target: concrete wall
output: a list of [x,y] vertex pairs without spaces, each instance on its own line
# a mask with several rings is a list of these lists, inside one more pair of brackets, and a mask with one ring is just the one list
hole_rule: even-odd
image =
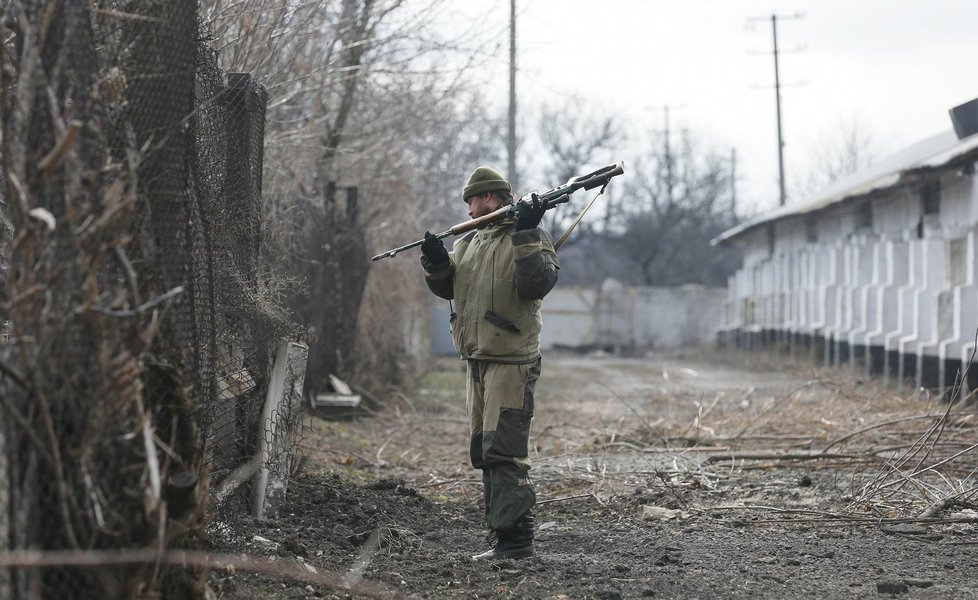
[[[844,202],[815,213],[793,215],[744,233],[738,241],[745,246],[743,267],[730,278],[718,339],[721,344],[747,348],[776,346],[785,351],[808,354],[821,363],[840,364],[928,388],[947,390],[959,370],[971,363],[978,320],[978,243],[978,185],[972,169],[948,170],[924,180]],[[978,368],[965,384],[966,389],[978,388]],[[940,188],[938,200],[925,205],[924,197],[932,198],[935,182]]]
[[[544,300],[542,310],[543,327],[541,342],[544,350],[601,348],[611,350],[664,349],[713,344],[722,320],[721,313],[727,290],[694,285],[675,287],[628,287],[608,279],[599,289],[558,285]],[[449,310],[447,302],[435,302],[432,313],[432,353],[444,355],[455,354],[448,331]]]

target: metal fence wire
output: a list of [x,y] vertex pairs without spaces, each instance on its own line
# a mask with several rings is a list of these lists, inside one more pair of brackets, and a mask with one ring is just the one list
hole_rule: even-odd
[[[193,0],[145,0],[85,2],[10,0],[3,9],[0,102],[2,106],[2,217],[0,231],[3,336],[0,340],[0,557],[0,598],[202,597],[205,572],[168,564],[166,550],[203,548],[209,520],[241,516],[249,510],[247,486],[233,487],[231,475],[268,462],[268,448],[258,462],[259,442],[273,425],[263,410],[276,349],[296,328],[266,289],[272,274],[261,269],[261,167],[266,93],[247,74],[222,74]],[[279,431],[295,432],[295,393],[271,417]],[[154,548],[155,560],[134,563],[122,550]],[[275,452],[290,454],[289,446],[275,445]]]

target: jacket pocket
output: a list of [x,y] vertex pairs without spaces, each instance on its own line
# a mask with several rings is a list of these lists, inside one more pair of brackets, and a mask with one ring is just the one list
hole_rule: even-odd
[[491,357],[508,357],[519,356],[524,353],[524,335],[520,326],[516,323],[492,311],[487,310],[478,322],[478,351],[482,356]]
[[484,316],[487,321],[499,328],[512,333],[518,333],[522,330],[515,323],[499,315],[491,310],[487,310]]

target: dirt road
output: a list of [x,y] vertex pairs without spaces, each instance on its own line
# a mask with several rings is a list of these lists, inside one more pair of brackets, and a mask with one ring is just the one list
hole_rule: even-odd
[[533,477],[539,496],[537,557],[519,562],[472,563],[468,556],[484,550],[479,476],[468,466],[463,367],[456,361],[444,361],[426,375],[416,397],[392,396],[390,407],[376,416],[336,422],[312,419],[302,447],[307,459],[291,487],[289,513],[260,523],[218,524],[211,528],[216,550],[277,557],[284,570],[298,563],[307,580],[215,570],[210,585],[220,598],[404,597],[409,598],[978,598],[978,540],[975,508],[975,407],[951,410],[909,390],[888,388],[843,371],[814,371],[810,366],[757,357],[672,355],[624,359],[600,356],[546,357],[539,386],[532,440]]

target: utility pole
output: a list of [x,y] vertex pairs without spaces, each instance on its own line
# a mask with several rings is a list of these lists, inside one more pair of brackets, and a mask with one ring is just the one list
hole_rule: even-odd
[[778,54],[777,25],[777,15],[773,13],[771,17],[773,36],[773,48],[775,75],[775,88],[777,120],[778,150],[779,176],[779,188],[780,192],[779,199],[780,206],[784,206],[786,202],[783,149],[784,146],[782,128],[780,85]]
[[510,90],[509,105],[507,150],[508,156],[507,175],[515,192],[518,188],[516,165],[516,89],[516,0],[511,0],[510,49]]
[[731,149],[730,183],[731,203],[731,212],[734,217],[736,217],[737,206],[736,204],[737,200],[736,195],[736,148]]
[[780,92],[781,88],[779,61],[779,54],[784,53],[779,48],[777,33],[777,26],[778,20],[802,18],[802,14],[798,13],[790,16],[780,16],[773,14],[769,17],[772,25],[774,66],[775,75],[776,117],[777,121],[778,153],[779,185],[779,205],[784,206],[786,202],[786,198],[783,149],[785,144],[783,138],[781,98]]
[[674,197],[675,180],[674,175],[674,164],[673,155],[671,151],[671,140],[670,119],[669,121],[670,108],[682,108],[682,105],[678,107],[667,105],[663,105],[662,109],[664,114],[663,147],[665,167],[666,171],[665,180],[667,199],[671,205]]
[[666,165],[666,178],[667,200],[671,207],[673,198],[673,184],[672,157],[670,149],[669,109],[669,105],[664,105],[664,154]]

